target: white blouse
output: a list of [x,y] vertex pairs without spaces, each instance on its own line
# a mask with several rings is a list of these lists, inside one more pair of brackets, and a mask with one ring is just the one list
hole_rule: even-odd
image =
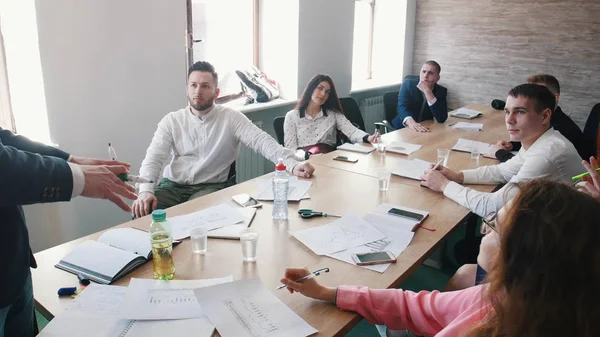
[[291,110],[286,115],[284,125],[284,141],[285,147],[294,150],[305,146],[323,143],[335,146],[337,139],[337,129],[346,135],[352,143],[362,142],[364,136],[368,134],[354,126],[342,113],[328,109],[326,116],[321,110],[314,119],[307,114],[301,119],[299,110]]

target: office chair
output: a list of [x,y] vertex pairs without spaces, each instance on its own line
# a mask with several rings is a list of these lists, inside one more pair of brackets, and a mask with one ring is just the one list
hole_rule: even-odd
[[285,146],[284,143],[284,125],[285,117],[282,116],[274,118],[273,123],[273,127],[278,141],[280,145]]
[[[597,103],[592,109],[588,117],[585,125],[583,130],[583,134],[587,141],[591,142],[593,144],[597,144],[597,142],[600,142],[600,139],[597,139],[597,136],[600,123],[600,103]],[[600,153],[596,153],[596,156],[600,156]]]
[[385,114],[385,118],[382,122],[378,122],[374,123],[377,130],[379,130],[381,134],[396,130],[392,125],[391,122],[397,115],[397,108],[399,91],[393,91],[384,93],[383,98],[384,110]]

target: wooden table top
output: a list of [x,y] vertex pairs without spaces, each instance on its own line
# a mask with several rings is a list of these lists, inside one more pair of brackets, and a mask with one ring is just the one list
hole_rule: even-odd
[[[444,123],[437,123],[433,121],[426,121],[422,123],[430,128],[431,132],[421,133],[405,128],[382,135],[386,142],[397,141],[423,145],[420,149],[410,155],[406,155],[388,152],[382,156],[376,151],[366,154],[342,150],[338,150],[325,154],[311,157],[309,161],[313,164],[321,165],[344,170],[351,172],[377,177],[377,169],[382,166],[392,168],[398,165],[399,159],[412,159],[416,158],[434,163],[437,163],[437,149],[452,149],[459,138],[474,140],[495,144],[498,140],[507,139],[508,136],[504,122],[504,112],[492,108],[488,105],[477,104],[466,107],[483,112],[483,116],[471,120],[467,120],[451,117]],[[498,164],[498,160],[481,157],[479,161],[471,160],[470,153],[454,151],[450,151],[448,167],[456,171],[475,168],[481,166]],[[465,131],[453,129],[449,124],[464,121],[484,124],[483,131]],[[393,175],[391,181],[403,183],[415,186],[420,185],[419,181]],[[338,154],[358,158],[358,162],[354,163],[333,160]],[[478,190],[488,190],[488,188],[477,186]]]
[[[344,167],[332,167],[339,163],[329,159],[330,165],[318,165],[309,190],[310,199],[289,203],[289,221],[275,222],[271,217],[272,203],[267,202],[258,211],[251,226],[260,230],[257,255],[259,259],[254,263],[246,263],[242,261],[240,242],[235,240],[209,239],[207,255],[192,254],[189,238],[174,248],[176,271],[175,279],[184,280],[221,277],[232,275],[234,279],[258,278],[283,302],[319,331],[318,336],[342,336],[362,319],[356,314],[339,310],[331,304],[275,289],[286,267],[303,266],[313,270],[329,266],[331,272],[319,278],[319,282],[329,287],[343,284],[362,285],[374,288],[389,288],[398,286],[429,256],[440,242],[469,214],[468,210],[437,193],[411,183],[409,179],[393,179],[387,192],[379,192],[378,179],[370,173],[372,169],[369,163],[362,172]],[[386,203],[429,211],[430,215],[424,225],[437,231],[418,230],[411,243],[399,256],[397,263],[391,265],[383,274],[365,269],[324,256],[318,256],[289,234],[289,232],[325,224],[335,220],[330,218],[301,219],[296,213],[299,208],[309,208],[334,214],[345,214],[351,211],[362,216],[382,203]],[[84,241],[97,239],[102,231],[34,254],[39,265],[32,272],[36,308],[49,319],[63,311],[72,301],[68,298],[59,298],[56,293],[59,288],[78,285],[76,276],[54,267],[72,248]],[[458,137],[491,141],[483,132],[462,132],[448,129],[446,125],[432,124],[433,132],[425,134],[409,134],[403,130],[386,135],[386,137],[404,137],[402,140],[425,145],[429,141],[436,141],[435,145],[425,146],[408,158],[414,157],[432,161],[436,159],[435,149],[440,146],[451,148]],[[258,187],[254,179],[168,209],[167,213],[169,217],[188,213],[223,203],[237,207],[231,200],[231,196],[242,193],[256,194]],[[152,263],[146,263],[115,283],[115,285],[127,285],[131,277],[142,278],[152,278]],[[147,230],[152,219],[147,216],[114,227],[134,227]],[[458,158],[463,155],[468,158],[469,154],[453,152],[450,157],[450,168],[457,168]],[[498,119],[486,110],[486,116],[475,121],[490,121],[484,128]],[[442,129],[445,137],[436,137],[436,131]],[[386,161],[396,156],[407,157],[395,154],[386,156]],[[493,186],[482,186],[483,190],[491,190]],[[369,160],[358,160],[364,165]],[[456,131],[453,139],[448,135]],[[271,178],[269,174],[259,178]],[[326,158],[326,154],[315,158]]]

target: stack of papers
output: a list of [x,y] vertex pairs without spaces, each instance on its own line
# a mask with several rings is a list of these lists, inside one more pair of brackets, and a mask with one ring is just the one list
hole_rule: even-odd
[[[325,255],[355,265],[352,254],[385,251],[389,251],[397,256],[409,245],[414,235],[413,229],[425,219],[429,213],[425,211],[418,210],[386,204],[382,204],[374,211],[361,218],[351,212],[338,220],[326,225],[293,232],[291,234],[315,253],[319,255]],[[402,217],[389,215],[388,211],[393,208],[402,209],[424,215],[423,220],[419,221]],[[382,273],[391,265],[389,264],[362,266],[361,267]]]
[[38,336],[45,337],[147,337],[180,336],[209,337],[213,335],[216,325],[222,337],[244,336],[251,337],[261,336],[269,337],[307,336],[318,332],[290,309],[262,285],[259,280],[245,280],[234,282],[232,276],[222,278],[185,281],[161,281],[150,279],[132,279],[129,287],[112,286],[92,284],[79,294],[67,309],[51,321]]
[[483,142],[459,138],[457,142],[452,149],[453,150],[463,152],[472,152],[474,148],[481,154],[486,157],[495,158],[495,156],[492,152],[493,145]]
[[180,240],[189,237],[191,229],[201,227],[209,231],[211,230],[228,226],[243,222],[246,218],[234,208],[227,204],[220,204],[220,205],[184,215],[172,217],[168,218],[168,219],[172,226],[173,236],[173,240]]
[[[428,212],[414,209],[386,204],[381,204],[376,210],[367,214],[364,219],[385,235],[385,238],[380,240],[369,243],[343,251],[326,255],[328,256],[354,265],[355,263],[351,255],[356,254],[383,251],[389,251],[396,256],[399,256],[409,245],[414,235],[414,230],[415,226],[423,222],[429,214]],[[419,222],[411,219],[389,215],[388,211],[393,208],[397,208],[424,215],[423,219]],[[363,268],[383,273],[391,264],[380,264],[378,265],[360,266]]]
[[[299,201],[303,199],[308,199],[309,197],[307,193],[309,188],[312,184],[312,180],[301,180],[294,176],[290,176],[289,178],[288,201]],[[258,185],[258,193],[255,198],[255,199],[263,201],[274,201],[272,179],[259,179],[255,181]]]
[[395,141],[391,141],[393,142],[388,143],[386,149],[389,152],[397,153],[402,154],[409,155],[418,150],[422,147],[421,145],[402,142]]
[[392,174],[408,178],[417,180],[421,181],[421,177],[429,168],[432,163],[418,159],[408,160],[404,159],[400,159],[396,167],[392,170]]
[[366,154],[371,152],[375,150],[375,147],[371,146],[366,146],[356,143],[355,144],[349,143],[345,143],[341,145],[336,148],[340,150],[345,150],[355,152],[364,153]]
[[464,108],[459,108],[459,109],[450,113],[450,116],[467,119],[472,119],[482,115],[482,112],[475,110]]
[[197,299],[209,319],[215,326],[222,337],[285,337],[308,336],[318,332],[282,302],[257,279],[251,279],[222,284],[207,288],[199,288],[194,291]]
[[481,131],[483,128],[483,123],[474,123],[462,122],[458,122],[452,127],[455,129],[469,131]]

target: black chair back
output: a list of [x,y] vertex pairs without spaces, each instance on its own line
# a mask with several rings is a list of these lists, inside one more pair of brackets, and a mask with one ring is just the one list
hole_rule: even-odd
[[353,98],[349,97],[340,98],[340,102],[344,113],[347,119],[360,129],[365,131],[365,124],[357,102]]
[[399,91],[394,91],[392,92],[388,92],[384,93],[383,98],[384,110],[385,114],[385,118],[390,124],[394,118],[395,118],[397,114],[397,110],[398,100]]
[[584,136],[587,140],[593,144],[597,144],[600,139],[597,139],[598,135],[598,129],[600,125],[600,102],[593,107],[587,120],[583,132]]
[[273,123],[273,127],[278,141],[280,145],[285,146],[284,143],[284,125],[285,117],[281,116],[282,117],[278,117],[274,118]]

